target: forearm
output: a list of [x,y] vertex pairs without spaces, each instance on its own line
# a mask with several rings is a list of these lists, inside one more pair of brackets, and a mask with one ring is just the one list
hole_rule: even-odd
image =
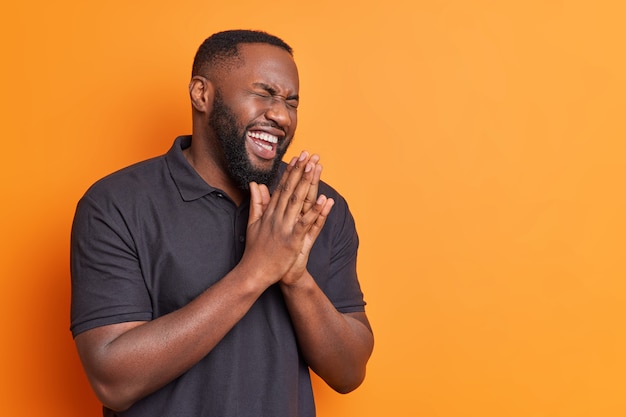
[[359,386],[365,377],[366,364],[373,350],[373,335],[364,313],[339,313],[326,296],[317,285],[309,273],[305,272],[303,278],[290,285],[280,284],[295,328],[300,348],[311,369],[322,378],[335,390],[342,393],[350,392]]
[[250,272],[236,268],[224,278],[203,293],[190,303],[178,310],[149,322],[137,323],[125,323],[93,329],[76,336],[76,345],[94,390],[100,399],[107,407],[119,410],[127,409],[135,402],[165,385],[192,367],[215,347],[224,336],[246,313],[265,288],[265,284],[259,286],[259,280],[249,279]]

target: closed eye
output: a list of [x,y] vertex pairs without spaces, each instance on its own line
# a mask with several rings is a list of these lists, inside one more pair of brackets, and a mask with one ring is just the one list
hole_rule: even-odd
[[269,96],[273,96],[277,94],[277,92],[275,89],[268,85],[263,83],[254,83],[255,90],[255,94],[260,95],[265,97]]
[[277,90],[270,86],[264,83],[254,83],[255,91],[252,92],[259,97],[267,98],[274,97],[278,98],[283,99],[288,106],[295,109],[298,107],[299,101],[299,95],[293,95],[285,97],[280,95]]

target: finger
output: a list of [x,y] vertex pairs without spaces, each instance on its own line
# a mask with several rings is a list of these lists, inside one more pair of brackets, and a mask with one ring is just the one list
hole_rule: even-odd
[[325,201],[323,201],[319,216],[318,216],[313,224],[309,230],[309,235],[313,242],[314,242],[319,235],[324,225],[331,210],[334,205],[334,200],[331,198],[327,198],[324,196],[320,196],[325,198]]
[[301,216],[296,226],[296,227],[300,233],[306,233],[314,241],[320,233],[331,210],[334,204],[334,200],[332,198],[328,198],[324,195],[320,195],[316,201],[315,205],[308,212]]
[[304,199],[302,211],[304,213],[308,212],[313,206],[316,202],[318,195],[318,188],[322,170],[322,166],[319,162],[319,156],[315,155],[311,157],[311,162],[316,157],[317,164],[313,173],[313,176],[310,185],[309,190]]
[[255,182],[251,182],[249,185],[251,202],[250,200],[250,212],[248,222],[248,226],[254,223],[260,219],[265,209],[263,202],[263,192],[260,186]]
[[[313,182],[318,183],[319,179],[315,180],[317,169],[317,165],[315,161],[319,159],[317,156],[314,161],[308,160],[301,170],[296,165],[287,183],[291,190],[290,194],[283,196],[288,198],[283,198],[285,221],[293,225],[307,210],[304,209],[305,202],[311,190]],[[317,188],[311,191],[316,196],[317,194]]]
[[264,210],[268,207],[270,200],[270,193],[268,188],[266,184],[261,184],[260,183],[259,188],[261,192],[262,201],[262,205]]
[[297,161],[304,155],[301,153],[300,157],[293,157],[287,167],[285,171],[282,175],[277,186],[272,194],[270,203],[268,209],[271,214],[276,210],[276,207],[280,198],[283,193],[283,190],[287,188],[286,184],[288,180],[290,174],[293,169],[296,165]]
[[273,196],[275,199],[275,211],[282,216],[285,221],[292,225],[296,218],[301,213],[304,197],[308,191],[310,184],[313,169],[315,165],[309,161],[309,156],[307,152],[303,151],[297,160],[289,166],[287,171],[283,175],[277,188],[278,194]]

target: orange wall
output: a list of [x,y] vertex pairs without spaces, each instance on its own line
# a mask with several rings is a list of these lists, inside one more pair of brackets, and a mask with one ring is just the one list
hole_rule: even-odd
[[68,253],[69,230],[76,201],[93,181],[122,166],[166,151],[175,135],[191,131],[186,89],[192,58],[199,43],[213,31],[236,27],[264,29],[283,37],[294,46],[302,77],[300,127],[293,153],[303,148],[321,153],[327,179],[348,197],[357,220],[362,241],[359,269],[377,342],[364,386],[343,397],[316,383],[320,416],[551,416],[626,416],[626,279],[626,144],[625,7],[619,1],[489,1],[485,0],[261,2],[253,1],[126,1],[90,2],[62,1],[5,2],[0,20],[2,64],[0,70],[2,151],[1,260],[0,315],[2,319],[0,402],[4,416],[97,416],[99,409],[79,365],[68,328],[69,300]]

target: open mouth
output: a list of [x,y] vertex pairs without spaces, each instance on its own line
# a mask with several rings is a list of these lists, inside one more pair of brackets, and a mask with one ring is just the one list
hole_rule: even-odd
[[278,142],[278,137],[269,133],[260,131],[248,131],[247,136],[248,140],[254,145],[253,150],[256,155],[263,159],[271,159],[275,157],[276,153],[276,149]]
[[278,143],[278,137],[264,132],[248,132],[248,136],[255,143],[263,148],[268,150],[272,150],[274,146]]

